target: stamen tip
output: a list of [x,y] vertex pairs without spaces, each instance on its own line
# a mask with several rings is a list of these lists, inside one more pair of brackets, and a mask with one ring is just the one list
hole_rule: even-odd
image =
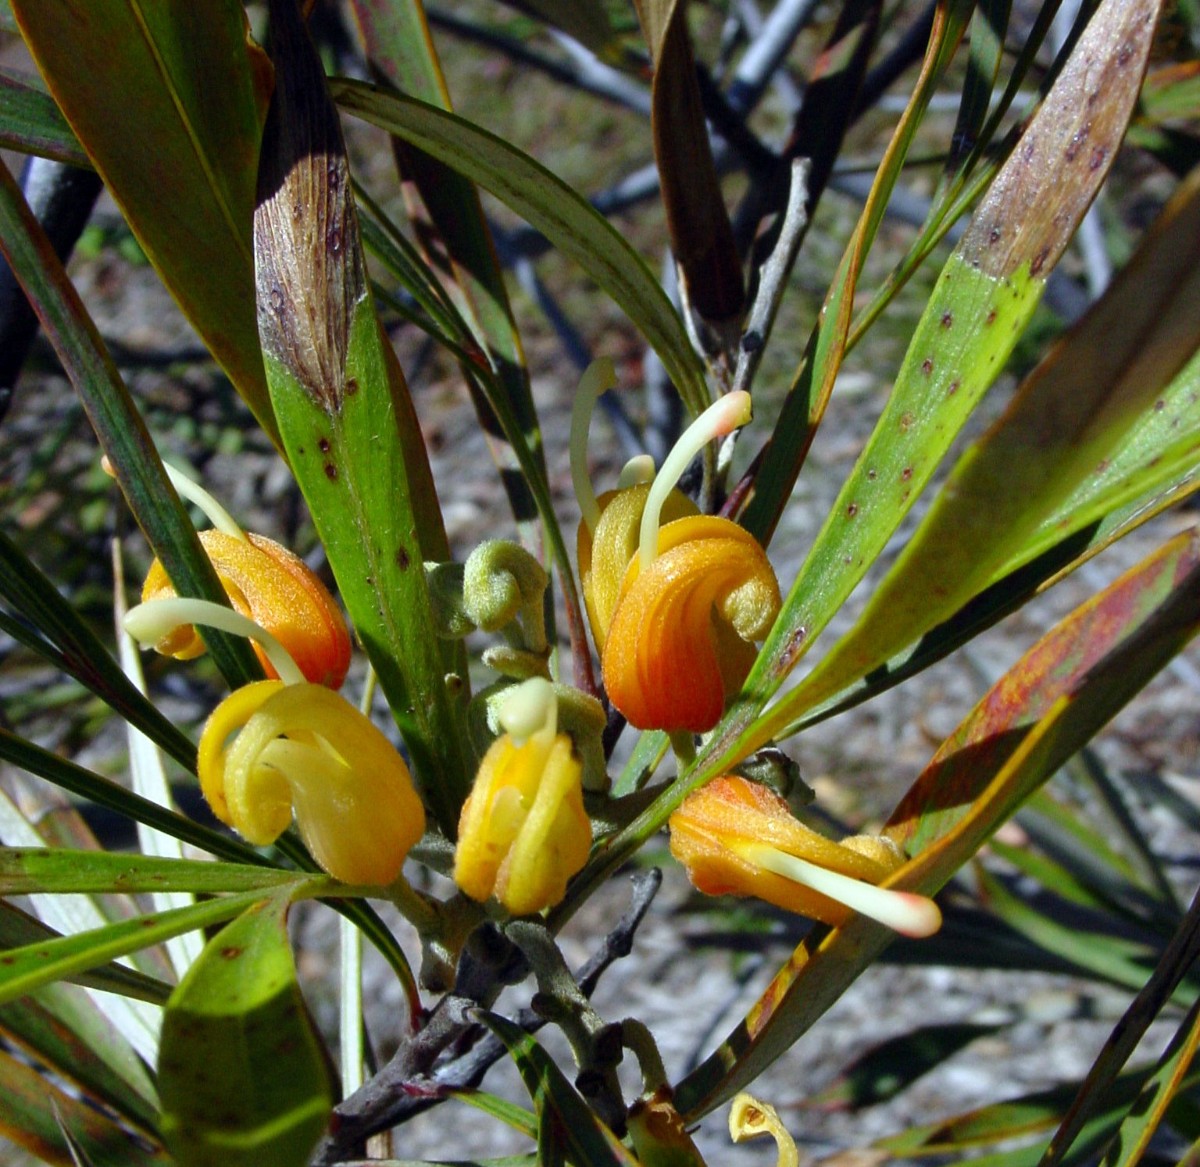
[[552,731],[556,726],[556,703],[553,685],[544,679],[533,677],[514,687],[503,702],[497,714],[497,719],[502,727],[518,744],[549,725]]
[[135,641],[144,646],[149,646],[156,643],[178,625],[172,621],[171,626],[164,629],[164,622],[155,606],[158,601],[149,601],[130,608],[126,613],[122,621],[124,629]]
[[718,416],[714,418],[715,436],[721,436],[727,434],[749,422],[752,415],[752,403],[750,394],[744,390],[737,390],[726,395],[720,399]]
[[929,898],[914,893],[894,892],[893,913],[891,920],[883,921],[902,935],[915,939],[923,939],[938,932],[943,922],[942,914],[936,902]]

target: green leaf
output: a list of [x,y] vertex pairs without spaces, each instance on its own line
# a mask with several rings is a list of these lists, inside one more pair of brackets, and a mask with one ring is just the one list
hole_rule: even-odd
[[[393,136],[393,151],[409,197],[406,203],[412,231],[425,259],[417,282],[434,288],[434,296],[419,296],[435,321],[451,315],[461,370],[526,547],[539,550],[543,531],[550,554],[556,565],[570,626],[582,625],[581,609],[572,567],[553,502],[525,356],[490,229],[475,185],[448,164]],[[422,6],[417,0],[356,0],[355,11],[372,67],[392,88],[447,111],[453,109]],[[585,650],[573,654],[578,679],[582,667],[591,661]],[[396,251],[405,246],[403,236],[391,229]],[[430,300],[447,298],[449,314]],[[444,286],[436,284],[436,271],[445,271]]]
[[1142,1161],[1150,1141],[1167,1118],[1170,1107],[1183,1089],[1200,1043],[1200,1002],[1190,1010],[1154,1069],[1141,1096],[1130,1108],[1103,1160],[1103,1167],[1132,1167]]
[[[1110,166],[1133,105],[1151,40],[1157,6],[1152,0],[1128,3],[1109,0],[1097,11],[1058,80],[998,176],[941,275],[916,330],[883,415],[844,486],[797,577],[745,687],[743,702],[706,752],[705,762],[719,749],[726,764],[765,743],[809,705],[808,691],[789,695],[739,738],[736,751],[722,749],[726,739],[766,704],[881,553],[984,392],[993,383],[1038,300],[1042,286]],[[752,507],[745,518],[748,527],[763,513]]]
[[91,167],[90,161],[68,124],[51,97],[24,77],[5,69],[0,71],[0,144],[9,149],[42,156],[83,168]]
[[[1046,1145],[1040,1141],[1029,1143],[1027,1136],[1053,1125],[1067,1108],[1075,1089],[1069,1086],[1022,1096],[1014,1100],[994,1104],[951,1119],[919,1127],[877,1142],[879,1148],[907,1158],[921,1158],[1023,1140],[1016,1149],[984,1155],[971,1153],[971,1162],[994,1167],[1034,1167],[1040,1161]],[[1140,1070],[1122,1075],[1104,1097],[1102,1109],[1084,1128],[1066,1161],[1071,1164],[1092,1162],[1119,1127],[1147,1076]]]
[[920,1077],[934,1069],[978,1038],[994,1033],[1002,1027],[994,1024],[950,1023],[921,1026],[875,1046],[838,1074],[834,1081],[805,1102],[808,1107],[858,1109],[879,1104],[899,1094]]
[[0,727],[0,758],[48,781],[63,790],[113,811],[136,822],[144,823],[217,856],[237,862],[269,866],[269,861],[247,845],[137,795],[117,783],[5,730]]
[[[1193,307],[1200,295],[1200,174],[1182,187],[1107,293],[1025,382],[1002,418],[961,459],[930,511],[874,594],[863,616],[772,715],[789,720],[824,701],[953,614],[988,585],[1031,561],[1055,542],[1089,526],[1119,504],[1158,488],[1165,478],[1194,471],[1200,461],[1200,415],[1190,404],[1200,386],[1200,322]],[[880,457],[872,463],[880,477],[898,481],[895,463]],[[992,328],[1006,327],[1003,317]]]
[[448,1090],[449,1096],[475,1108],[533,1139],[537,1136],[537,1117],[525,1108],[488,1092],[471,1089]]
[[[475,767],[464,725],[468,688],[463,670],[452,667],[462,649],[443,650],[436,633],[422,562],[449,558],[425,450],[398,362],[380,329],[368,287],[337,113],[325,94],[320,62],[293,3],[272,3],[272,46],[278,79],[264,138],[255,243],[262,337],[271,393],[286,448],[357,632],[367,650],[412,757],[418,783],[444,832],[452,837]],[[292,209],[297,203],[309,213],[298,221]]]
[[561,251],[572,259],[626,312],[658,354],[690,413],[697,415],[709,399],[702,368],[689,343],[683,325],[652,272],[623,236],[569,187],[528,156],[492,134],[443,110],[354,81],[334,79],[329,84],[340,107],[410,142],[490,191],[545,235]]
[[[262,890],[297,884],[297,872],[267,867],[143,855],[51,849],[0,847],[0,895],[26,895],[38,892],[65,893],[138,893],[188,891],[200,894]],[[318,894],[316,885],[326,881],[330,890],[342,888],[335,880],[319,877],[307,881],[313,894]]]
[[[0,960],[0,1004],[41,986],[105,964],[113,959],[155,944],[181,933],[223,922],[262,898],[262,892],[254,891],[205,902],[181,909],[147,915],[72,936],[67,936],[8,950]],[[297,877],[297,886],[303,886],[303,877]]]
[[761,463],[740,521],[764,546],[768,544],[793,488],[827,406],[845,353],[859,276],[873,244],[888,201],[898,181],[914,137],[930,100],[959,43],[974,4],[964,0],[952,0],[936,7],[933,27],[920,75],[884,155],[862,213],[827,292],[822,309],[769,440],[762,452]]
[[130,1129],[81,1099],[68,1094],[49,1082],[38,1070],[5,1051],[0,1051],[0,1092],[5,1100],[0,1112],[0,1132],[38,1157],[52,1163],[71,1163],[65,1131],[84,1150],[95,1167],[173,1167],[170,1158],[162,1148],[144,1134]]
[[52,94],[82,143],[151,262],[267,432],[274,434],[254,319],[251,229],[261,117],[271,78],[261,53],[249,40],[244,10],[238,0],[223,0],[198,6],[187,0],[122,0],[102,5],[78,5],[69,0],[14,0],[13,8],[24,37]]
[[120,667],[90,627],[33,562],[0,529],[0,596],[38,635],[31,635],[26,625],[15,621],[7,630],[84,685],[190,771],[195,769],[195,747],[176,725],[165,716],[129,681]]
[[574,1162],[587,1164],[591,1167],[637,1167],[637,1162],[587,1105],[550,1057],[534,1038],[500,1015],[480,1011],[480,1020],[498,1037],[510,1054],[534,1103],[539,1123],[539,1158],[545,1154],[544,1142],[548,1139],[562,1152],[566,1152]]
[[156,1129],[158,1108],[154,1085],[144,1065],[108,1019],[84,992],[72,985],[60,984],[48,986],[0,1007],[0,1030],[8,1040],[17,1042],[55,1072],[76,1085],[92,1101],[108,1107],[149,1132]]
[[987,903],[1000,919],[1031,941],[1072,964],[1080,973],[1127,988],[1135,989],[1144,984],[1158,952],[1149,945],[1092,929],[1085,930],[1056,919],[1009,891],[1002,882],[984,870],[978,876]]
[[[912,859],[888,881],[888,886],[924,894],[935,894],[1009,816],[1200,630],[1200,537],[1193,534],[1178,537],[1057,625],[1001,679],[936,754],[891,817],[886,832]],[[749,1014],[711,1056],[677,1086],[678,1105],[689,1121],[712,1109],[751,1080],[800,1037],[891,940],[890,932],[857,916],[837,930],[816,929],[794,952]]]
[[[64,979],[88,989],[95,989],[156,1005],[163,1005],[170,993],[170,985],[120,964],[110,964],[87,972],[73,973]],[[36,918],[6,901],[0,901],[0,950],[8,950],[42,944],[60,939],[62,934]]]
[[[1149,1027],[1172,998],[1182,995],[1179,991],[1200,953],[1200,898],[1197,894],[1168,945],[1158,957],[1134,1000],[1115,1027],[1091,1066],[1077,1095],[1052,1138],[1042,1161],[1045,1167],[1054,1167],[1066,1157],[1089,1122],[1104,1109],[1105,1101],[1120,1072],[1133,1055]],[[1184,1074],[1194,1051],[1195,1034],[1184,1038],[1180,1074]],[[1194,999],[1184,1030],[1192,1030],[1196,1024],[1197,1008]],[[1132,1125],[1142,1135],[1148,1134],[1148,1127],[1140,1124],[1146,1116],[1135,1114]],[[1194,983],[1186,995],[1195,996]],[[1165,1106],[1166,1100],[1160,1093],[1160,1100]]]
[[[396,138],[392,144],[402,179],[410,193],[408,213],[428,268],[448,269],[445,291],[469,331],[459,338],[475,347],[492,374],[482,385],[473,374],[471,362],[462,362],[471,389],[484,388],[484,395],[474,392],[475,404],[517,519],[526,524],[534,517],[534,499],[525,479],[545,478],[544,459],[523,349],[490,229],[474,184],[440,161]],[[398,91],[450,111],[450,98],[421,4],[413,0],[393,4],[384,0],[356,0],[354,7],[371,64],[380,77]],[[556,524],[552,506],[542,519]],[[503,399],[503,408],[497,411],[493,396]]]
[[163,1136],[181,1167],[302,1167],[327,1124],[333,1099],[324,1057],[300,992],[286,926],[288,895],[280,895],[243,913],[213,938],[170,999],[164,1020],[159,1069]]
[[[140,414],[67,274],[9,171],[0,163],[0,246],[75,388],[137,520],[178,593],[228,604],[227,596],[199,542],[186,511],[169,482]],[[263,676],[246,641],[211,632],[204,635],[217,665],[232,686]]]

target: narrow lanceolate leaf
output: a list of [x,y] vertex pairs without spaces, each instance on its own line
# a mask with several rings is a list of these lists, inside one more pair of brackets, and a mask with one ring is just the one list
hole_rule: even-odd
[[[888,886],[929,895],[938,891],[1006,819],[1200,630],[1200,536],[1192,533],[1177,537],[1056,626],[1003,677],[936,754],[892,816],[886,832],[913,858],[888,881]],[[795,1041],[882,951],[892,934],[859,916],[840,929],[818,931],[798,947],[753,1009],[713,1054],[678,1086],[677,1102],[689,1120],[713,1108],[756,1076]]]
[[66,936],[9,950],[0,969],[0,1002],[8,1001],[41,986],[105,964],[109,961],[161,942],[182,932],[222,923],[263,897],[261,891],[253,891],[162,913],[151,914],[72,936]]
[[697,415],[709,401],[703,370],[678,316],[652,272],[626,239],[572,189],[528,156],[497,137],[445,111],[353,81],[335,80],[330,85],[340,107],[410,142],[443,161],[495,195],[547,237],[560,250],[574,260],[624,310],[658,354],[690,413]]
[[286,925],[288,898],[285,894],[251,908],[217,934],[173,994],[166,1013],[158,1071],[163,1135],[180,1167],[301,1167],[325,1128],[332,1103],[331,1082],[299,988]]
[[[110,921],[121,917],[119,909],[97,897],[35,894],[31,897],[33,910],[42,921],[68,936],[103,929]],[[110,1003],[109,1015],[121,1033],[148,1062],[152,1063],[157,1051],[160,1014],[140,1000],[117,1000]],[[50,816],[36,827],[5,792],[0,789],[0,837],[12,844],[39,849],[58,834],[51,825],[55,820]],[[70,846],[86,849],[96,847],[97,843],[81,820],[60,833],[71,839]],[[68,809],[62,820],[68,825],[76,815]],[[139,960],[146,971],[151,967]]]
[[655,0],[641,0],[637,5],[651,50],[654,70],[651,120],[655,153],[672,249],[682,275],[688,303],[701,320],[716,330],[716,338],[732,343],[739,329],[745,293],[740,260],[715,168],[686,19],[687,0],[660,3]]
[[1183,1092],[1200,1044],[1200,1002],[1190,1010],[1154,1070],[1141,1097],[1130,1109],[1103,1161],[1103,1167],[1132,1167],[1141,1162],[1149,1147],[1151,1140],[1167,1120],[1171,1105]]
[[1200,375],[1200,313],[1200,174],[1181,188],[1133,258],[1104,296],[1024,383],[1004,417],[961,459],[931,510],[853,628],[803,682],[772,710],[772,717],[790,721],[890,659],[905,646],[945,620],[1003,574],[1019,568],[1052,545],[1103,518],[1109,510],[1159,488],[1165,479],[1194,472],[1200,460],[1200,413],[1193,404]]
[[[423,278],[432,281],[441,276],[437,291],[454,305],[452,330],[461,349],[460,366],[524,543],[537,552],[544,532],[550,555],[557,567],[569,620],[581,611],[571,563],[552,500],[525,355],[490,229],[475,184],[442,161],[394,136],[393,149],[403,182],[407,212],[424,263]],[[354,8],[372,68],[386,83],[432,105],[451,111],[450,97],[420,1],[356,0]],[[575,652],[576,667],[589,659],[586,653]]]
[[[138,522],[179,593],[226,604],[229,600],[200,544],[186,511],[168,480],[142,418],[62,264],[7,168],[0,162],[0,246],[78,394],[102,448],[109,459]],[[231,685],[263,676],[247,643],[220,633],[204,634],[219,668]]]
[[76,1085],[89,1100],[109,1108],[148,1131],[156,1129],[157,1101],[154,1085],[145,1065],[89,996],[73,985],[55,984],[0,1007],[0,1030],[8,1041],[18,1043],[56,1073]]
[[935,7],[933,26],[921,73],[885,152],[856,228],[843,254],[772,435],[763,450],[740,522],[765,545],[770,541],[827,407],[846,349],[859,276],[876,237],[886,207],[898,181],[917,130],[939,82],[950,63],[974,6],[971,0],[951,0]]
[[[1157,0],[1106,0],[1092,19],[1055,84],[993,184],[940,277],[918,325],[884,413],[838,497],[801,570],[746,685],[747,707],[762,709],[859,581],[906,515],[985,390],[994,382],[1039,298],[1045,280],[1107,173],[1129,118],[1145,66],[1158,9]],[[791,718],[791,704],[772,711],[729,752],[739,758],[766,741]]]
[[[490,232],[475,185],[444,163],[397,138],[392,143],[404,186],[408,214],[415,227],[415,236],[430,270],[445,272],[445,288],[494,377],[478,385],[468,364],[464,366],[484,431],[503,476],[515,517],[525,523],[537,516],[524,473],[516,472],[523,461],[544,480],[545,467],[524,353]],[[386,83],[423,101],[450,111],[450,96],[433,46],[421,0],[392,3],[382,0],[355,0],[354,8],[372,68]],[[510,433],[485,394],[489,384],[503,392],[517,432]],[[523,460],[509,446],[525,445]],[[545,521],[556,523],[552,508]]]
[[426,456],[400,368],[380,329],[366,279],[357,220],[337,114],[326,93],[321,65],[293,0],[276,0],[270,7],[277,83],[265,131],[254,234],[260,331],[273,401],[288,455],[311,510],[350,615],[372,661],[415,764],[418,780],[443,829],[452,835],[472,771],[464,727],[466,678],[453,679],[436,637],[422,562],[448,557]]
[[187,0],[152,3],[127,0],[101,5],[80,5],[68,0],[15,0],[13,8],[23,35],[51,91],[157,271],[266,430],[274,433],[254,323],[251,221],[261,116],[270,80],[261,52],[249,41],[243,5],[231,0],[197,6]]
[[[0,534],[0,598],[38,631],[33,637],[26,627],[22,642],[48,659],[102,699],[132,725],[136,726],[185,768],[194,772],[196,748],[183,732],[136,689],[85,620],[62,597],[48,578],[1,529]],[[19,636],[23,625],[15,625],[9,634]]]
[[195,822],[183,815],[153,803],[108,778],[95,773],[0,727],[0,758],[50,782],[62,790],[137,822],[144,823],[212,854],[237,862],[268,865],[268,861],[247,845],[229,836]]
[[81,167],[90,167],[90,161],[62,114],[48,93],[34,85],[27,79],[6,70],[0,70],[0,145],[12,150],[38,155]]
[[[1197,894],[1167,947],[1159,955],[1150,974],[1092,1064],[1075,1100],[1052,1138],[1041,1163],[1043,1167],[1052,1167],[1061,1162],[1087,1123],[1103,1105],[1105,1097],[1151,1025],[1167,1005],[1200,956],[1200,893]],[[1138,1162],[1148,1139],[1164,1116],[1165,1109],[1189,1070],[1200,1036],[1200,1005],[1194,1000],[1194,994],[1189,1014],[1148,1085],[1145,1108],[1135,1107],[1123,1126],[1130,1138],[1111,1148],[1106,1161]]]
[[[1066,1110],[1073,1094],[1071,1085],[1028,1094],[985,1106],[953,1117],[911,1127],[902,1133],[879,1140],[876,1146],[902,1157],[948,1154],[1023,1139],[1052,1127]],[[1105,1101],[1113,1116],[1106,1125],[1110,1131],[1117,1126],[1123,1113],[1137,1096],[1147,1077],[1146,1071],[1140,1069],[1122,1075]],[[1027,1163],[1032,1167],[1041,1153],[1040,1147],[1034,1147]]]
[[305,880],[313,892],[326,883],[330,889],[341,886],[324,876],[305,877],[291,871],[255,866],[145,855],[64,849],[0,847],[0,895],[28,895],[36,893],[147,893],[185,890],[201,894],[273,889]]
[[[164,1004],[170,992],[170,985],[120,964],[114,963],[85,972],[73,973],[66,979],[79,986],[158,1005]],[[59,939],[62,935],[36,917],[21,910],[8,901],[0,900],[0,949],[6,950],[40,944]],[[109,1009],[110,1020],[114,1010]]]
[[503,1017],[490,1013],[480,1013],[480,1019],[498,1037],[510,1054],[534,1103],[539,1123],[539,1150],[544,1154],[549,1143],[560,1157],[565,1152],[572,1162],[585,1163],[592,1167],[637,1167],[637,1162],[593,1112],[552,1059],[533,1037]]
[[128,1128],[89,1103],[52,1085],[36,1068],[6,1052],[0,1052],[0,1092],[5,1100],[0,1112],[0,1133],[46,1162],[65,1165],[73,1163],[64,1130],[68,1131],[73,1142],[86,1153],[93,1167],[171,1167],[171,1160],[163,1148],[140,1132]]

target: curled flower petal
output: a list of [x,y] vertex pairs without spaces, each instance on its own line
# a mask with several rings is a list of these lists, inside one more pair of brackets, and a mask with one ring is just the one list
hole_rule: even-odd
[[[650,488],[649,482],[619,490],[604,492],[597,500],[600,511],[594,532],[581,522],[577,534],[577,560],[584,599],[597,651],[602,653],[628,565],[637,553],[640,526]],[[664,503],[663,514],[666,521],[699,515],[699,510],[687,496],[675,490]]]
[[[350,662],[351,644],[347,626],[333,597],[307,565],[290,551],[262,535],[250,534],[244,539],[221,530],[208,529],[198,535],[235,610],[267,629],[281,642],[308,680],[336,689],[343,683]],[[180,659],[191,659],[204,653],[204,643],[192,625],[181,626],[155,645],[158,652]],[[176,594],[160,562],[154,560],[143,587],[142,602],[172,597]],[[257,644],[255,648],[269,677],[278,675]]]
[[799,1157],[794,1139],[787,1130],[774,1107],[757,1099],[748,1093],[742,1092],[735,1096],[731,1104],[729,1123],[730,1138],[735,1143],[765,1135],[774,1137],[777,1148],[777,1167],[798,1167]]
[[536,678],[517,687],[522,696],[533,695],[534,706],[524,701],[505,722],[510,730],[494,741],[481,763],[472,792],[464,804],[460,819],[454,871],[455,882],[467,896],[481,902],[493,896],[513,915],[526,915],[557,904],[564,897],[568,880],[582,868],[591,847],[591,828],[582,799],[582,765],[567,734],[556,733],[556,716],[552,685]]
[[890,840],[862,835],[838,844],[807,828],[792,815],[785,801],[767,788],[736,776],[720,777],[688,797],[669,820],[671,853],[683,864],[693,885],[706,894],[751,896],[831,925],[841,925],[856,910],[908,935],[923,936],[936,931],[942,921],[936,905],[927,897],[875,887],[903,863],[903,856]]
[[602,655],[604,682],[612,704],[637,728],[700,732],[711,729],[722,715],[727,697],[742,684],[754,657],[753,641],[765,635],[779,610],[781,599],[777,580],[763,549],[748,532],[731,521],[711,516],[697,516],[669,522],[658,532],[658,554],[644,570],[636,556],[629,561],[612,616]]
[[409,851],[424,832],[425,815],[404,761],[384,735],[364,715],[322,684],[264,681],[236,690],[215,710],[204,729],[199,746],[198,769],[202,790],[215,815],[257,846],[272,843],[295,818],[302,837],[319,866],[345,883],[383,886],[395,880]]

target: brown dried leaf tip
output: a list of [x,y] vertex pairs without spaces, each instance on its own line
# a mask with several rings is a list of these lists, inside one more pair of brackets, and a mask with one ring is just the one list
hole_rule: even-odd
[[294,0],[270,0],[270,54],[275,66],[276,86],[266,122],[260,159],[254,230],[258,328],[264,353],[282,364],[325,411],[339,412],[344,396],[345,369],[351,323],[356,304],[366,295],[366,283],[344,143],[336,110],[328,95],[321,65]]

